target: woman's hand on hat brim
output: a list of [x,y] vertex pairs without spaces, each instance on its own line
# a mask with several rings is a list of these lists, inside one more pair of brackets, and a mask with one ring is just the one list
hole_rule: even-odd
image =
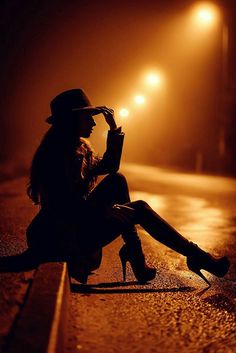
[[101,112],[104,116],[106,121],[110,128],[110,130],[115,130],[117,127],[115,120],[114,114],[114,110],[105,106],[99,106],[95,108],[101,109],[100,110]]

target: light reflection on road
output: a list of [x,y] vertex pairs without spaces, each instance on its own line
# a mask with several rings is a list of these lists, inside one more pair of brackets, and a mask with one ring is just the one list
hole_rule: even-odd
[[175,172],[155,167],[135,164],[123,164],[121,171],[125,174],[128,180],[131,192],[131,199],[134,200],[142,199],[149,203],[155,210],[158,214],[166,220],[187,238],[209,250],[213,249],[223,253],[227,248],[229,252],[233,251],[235,242],[236,230],[236,179],[226,177]]
[[234,193],[236,196],[236,179],[227,177],[206,175],[200,174],[175,172],[155,167],[128,163],[123,164],[121,169],[124,174],[129,176],[136,182],[143,181],[143,185],[146,190],[146,184],[154,186],[154,183],[158,188],[158,185],[163,187],[163,191],[166,188],[173,191],[172,187],[176,190],[182,189],[186,192],[190,191],[192,193],[196,192],[199,193],[204,193],[206,194],[211,193],[215,194],[217,192],[225,194],[230,194]]
[[146,192],[136,191],[132,191],[131,196],[132,200],[136,200],[141,199],[146,201],[159,215],[165,219],[184,235],[190,239],[208,247],[216,248],[221,243],[224,237],[224,242],[229,235],[230,237],[229,230],[230,224],[227,212],[220,208],[212,207],[207,201],[202,198],[194,197],[183,195],[159,195]]

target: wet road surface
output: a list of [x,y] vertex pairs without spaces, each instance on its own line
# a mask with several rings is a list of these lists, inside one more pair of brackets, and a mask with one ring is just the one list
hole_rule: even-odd
[[204,272],[212,285],[209,289],[204,281],[187,268],[184,257],[167,248],[153,239],[139,227],[139,233],[142,238],[147,261],[157,267],[158,273],[155,280],[146,285],[138,285],[129,267],[127,282],[123,284],[118,252],[123,242],[119,239],[104,249],[102,266],[89,279],[88,285],[82,285],[73,281],[69,317],[67,352],[125,353],[132,352],[205,352],[236,352],[236,248],[235,244],[236,230],[236,205],[235,201],[236,191],[236,180],[228,178],[175,173],[155,168],[133,165],[124,165],[122,170],[129,180],[132,200],[142,199],[148,202],[156,211],[190,240],[195,242],[201,247],[217,256],[227,255],[231,262],[230,272],[223,279]]

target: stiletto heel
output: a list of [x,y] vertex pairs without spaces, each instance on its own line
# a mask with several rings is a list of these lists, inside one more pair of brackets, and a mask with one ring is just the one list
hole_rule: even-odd
[[123,254],[120,250],[120,258],[122,267],[123,277],[123,282],[126,282],[126,266],[127,262],[125,257],[124,256],[124,252]]
[[202,269],[218,277],[224,277],[225,275],[228,271],[230,266],[230,262],[226,256],[219,258],[214,258],[213,256],[199,248],[196,244],[192,243],[190,243],[190,248],[187,255],[187,265],[189,269],[190,270],[198,275],[210,286],[211,286],[210,282],[207,279],[201,272],[200,270]]
[[201,272],[199,268],[193,267],[195,266],[191,264],[189,259],[189,262],[187,259],[187,263],[189,270],[190,270],[202,278],[209,286],[210,288],[211,284],[210,283],[207,279]]
[[156,269],[152,267],[150,267],[146,264],[144,255],[142,251],[141,244],[139,243],[128,247],[125,243],[122,247],[119,252],[119,254],[122,266],[123,273],[123,277],[124,283],[126,280],[126,266],[127,262],[129,262],[136,278],[140,283],[145,283],[155,278],[156,274]]

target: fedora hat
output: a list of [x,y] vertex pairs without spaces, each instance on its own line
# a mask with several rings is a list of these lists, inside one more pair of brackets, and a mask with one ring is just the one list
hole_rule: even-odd
[[101,109],[92,105],[89,99],[85,93],[82,89],[72,89],[64,91],[58,95],[52,100],[50,104],[51,114],[46,120],[47,123],[52,124],[62,121],[63,117],[70,113],[75,111],[82,112],[87,112],[93,115],[97,115],[97,114],[101,113]]

